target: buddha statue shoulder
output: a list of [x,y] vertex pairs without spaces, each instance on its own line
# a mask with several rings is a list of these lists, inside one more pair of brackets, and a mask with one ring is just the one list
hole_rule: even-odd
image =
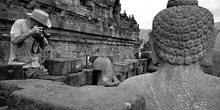
[[198,0],[168,0],[167,8],[161,11],[154,17],[153,21],[152,32],[148,35],[150,36],[149,40],[152,47],[154,60],[158,60],[161,64],[157,72],[149,73],[133,77],[126,80],[119,85],[119,88],[125,89],[134,93],[143,95],[145,98],[146,109],[153,110],[220,110],[220,78],[206,74],[201,70],[200,64],[204,59],[207,52],[210,52],[210,48],[209,44],[210,40],[216,37],[214,26],[214,21],[213,14],[209,10],[198,5]]

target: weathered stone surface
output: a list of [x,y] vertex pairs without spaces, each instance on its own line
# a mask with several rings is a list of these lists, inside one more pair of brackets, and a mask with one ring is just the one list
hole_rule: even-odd
[[47,68],[50,75],[54,75],[58,76],[63,75],[67,75],[71,73],[71,72],[74,73],[78,72],[78,71],[82,70],[82,59],[74,58],[55,58],[47,60],[46,60],[44,64],[46,68]]
[[[126,88],[117,89],[113,87],[114,88],[108,88],[100,86],[86,86],[78,88],[64,85],[62,83],[45,80],[29,79],[31,80],[13,80],[0,82],[0,85],[7,85],[7,90],[11,87],[18,86],[22,90],[14,91],[10,96],[10,101],[9,106],[11,109],[22,110],[44,110],[48,109],[59,110],[92,110],[90,109],[97,110],[145,110],[145,99],[141,96],[135,95],[131,92],[127,92]],[[152,108],[148,110],[153,110]]]
[[119,72],[120,73],[127,73],[129,68],[128,65],[128,63],[113,63],[113,71],[117,73]]
[[86,75],[86,84],[90,85],[93,84],[94,81],[92,80],[94,80],[93,75],[93,69],[83,69],[82,72],[84,72]]
[[87,76],[86,72],[82,71],[83,72],[69,74],[67,77],[67,81],[68,83],[67,84],[71,86],[79,87],[85,85],[87,81],[86,78],[87,80],[86,74]]
[[0,80],[5,80],[20,79],[24,79],[24,74],[23,70],[22,65],[0,65]]

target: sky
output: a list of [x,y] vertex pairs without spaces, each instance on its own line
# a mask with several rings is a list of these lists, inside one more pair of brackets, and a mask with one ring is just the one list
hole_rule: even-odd
[[[152,27],[152,21],[155,15],[160,11],[166,8],[166,7],[168,0],[120,0],[121,6],[121,13],[124,13],[124,9],[129,17],[129,15],[134,15],[135,18],[138,23],[140,28],[143,29],[151,29]],[[199,6],[201,6],[208,9],[213,13],[215,22],[220,21],[220,0],[198,0],[199,4]]]

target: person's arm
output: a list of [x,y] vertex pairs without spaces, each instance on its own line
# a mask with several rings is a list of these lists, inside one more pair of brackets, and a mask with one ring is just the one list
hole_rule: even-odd
[[[21,43],[27,39],[30,35],[36,33],[37,34],[42,31],[42,28],[37,26],[34,26],[32,29],[25,32],[19,35],[18,34],[18,38],[17,36],[16,38],[12,40],[12,43],[16,45]],[[17,30],[20,28],[16,26],[18,25],[15,25],[12,29],[16,30],[17,27]],[[14,36],[20,32],[18,31],[16,32],[18,33],[12,33],[13,36],[14,34]]]
[[12,41],[12,43],[16,45],[21,43],[29,37],[32,33],[32,31],[30,30],[26,32],[21,34]]

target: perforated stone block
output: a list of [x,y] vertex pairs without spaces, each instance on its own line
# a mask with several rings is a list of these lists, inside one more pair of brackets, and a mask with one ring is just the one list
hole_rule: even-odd
[[82,59],[76,58],[55,58],[47,60],[46,60],[44,64],[44,65],[48,70],[50,75],[60,76],[63,75],[67,75],[71,73],[75,73],[80,71],[81,69],[82,71]]
[[85,73],[87,72],[85,72],[81,71],[83,72],[69,74],[67,77],[68,85],[76,87],[78,87],[82,86],[86,84],[86,74]]
[[0,68],[0,80],[4,80],[19,79],[24,79],[24,73],[22,65],[1,65]]

